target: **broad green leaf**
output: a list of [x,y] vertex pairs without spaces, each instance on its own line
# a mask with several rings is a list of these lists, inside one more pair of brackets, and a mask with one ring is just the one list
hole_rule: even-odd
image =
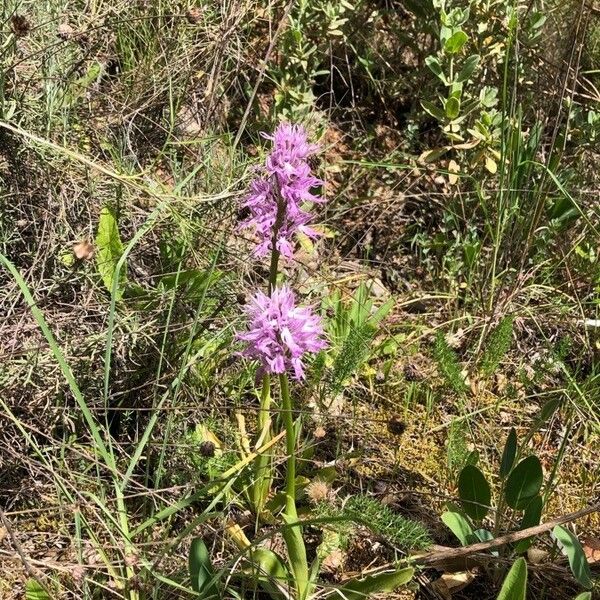
[[492,533],[488,530],[483,528],[481,528],[474,531],[473,534],[479,541],[483,542],[487,541],[491,541],[494,537]]
[[280,586],[287,588],[290,584],[291,580],[291,576],[282,559],[274,552],[266,548],[258,547],[253,550],[249,555],[255,569],[258,569],[258,578],[263,588],[274,598],[285,597],[280,591]]
[[529,503],[540,491],[543,481],[543,473],[541,464],[539,459],[533,455],[520,462],[511,472],[506,483],[505,494],[506,502],[512,509],[523,510]]
[[[111,209],[104,207],[101,211],[100,215],[97,235],[95,240],[97,249],[96,260],[98,271],[106,288],[112,293],[115,275],[116,266],[124,250],[119,234],[117,221]],[[116,290],[116,298],[119,299],[123,296],[125,277],[126,279],[125,266],[123,266],[119,278]]]
[[527,565],[525,559],[521,557],[516,560],[507,574],[499,594],[496,600],[525,600],[527,587]]
[[347,600],[364,600],[372,594],[379,593],[390,593],[399,587],[409,582],[412,578],[415,570],[411,568],[406,568],[393,572],[379,573],[360,580],[354,580],[338,588],[338,596]]
[[478,450],[474,450],[470,452],[469,453],[465,460],[465,466],[470,465],[476,466],[479,461],[480,455]]
[[572,573],[576,580],[585,588],[590,588],[592,585],[590,568],[582,546],[576,536],[564,527],[558,525],[553,529],[552,534],[568,559]]
[[468,40],[468,37],[466,33],[462,31],[457,31],[447,39],[444,45],[444,51],[450,54],[455,54],[459,52],[463,47]]
[[445,42],[449,39],[452,34],[452,27],[447,26],[447,23],[444,23],[443,17],[441,22],[445,24],[443,24],[440,29],[439,33],[439,37],[442,47],[444,46]]
[[459,540],[463,546],[469,545],[473,537],[473,530],[469,522],[461,513],[453,511],[444,512],[441,517],[442,522],[446,525]]
[[428,56],[425,60],[426,64],[429,68],[444,84],[448,83],[447,79],[444,74],[440,63],[438,59],[434,56]]
[[484,86],[481,90],[479,95],[479,99],[483,107],[488,108],[492,108],[499,102],[497,97],[498,93],[498,89],[494,87],[488,86]]
[[554,413],[557,410],[561,403],[560,399],[551,399],[546,402],[543,406],[541,410],[537,420],[541,423],[547,422]]
[[497,167],[498,167],[497,163],[492,156],[486,154],[485,159],[485,167],[490,173],[495,174],[497,171]]
[[[483,542],[490,541],[494,539],[492,532],[486,529],[481,528],[474,531],[473,536],[477,539],[473,541],[477,541]],[[491,554],[495,556],[499,556],[499,550],[491,550]]]
[[282,533],[285,543],[289,559],[290,569],[294,579],[296,589],[302,598],[309,584],[309,571],[304,540],[299,526],[294,526],[298,519],[285,514],[281,515],[288,526],[284,528]]
[[62,107],[70,107],[85,96],[86,92],[88,92],[91,86],[99,80],[103,73],[103,69],[99,62],[94,62],[89,67],[84,75],[70,84],[60,103]]
[[530,16],[529,21],[529,26],[533,29],[539,29],[543,26],[547,19],[547,16],[543,12],[537,11]]
[[460,100],[453,96],[446,100],[445,105],[445,113],[447,118],[452,120],[459,116],[460,110]]
[[517,435],[514,426],[510,431],[505,444],[501,461],[500,470],[500,477],[505,478],[510,472],[513,466],[516,455],[517,447]]
[[574,600],[592,600],[592,597],[591,592],[585,592],[583,593],[578,595]]
[[25,592],[25,600],[52,600],[50,596],[37,580],[33,579],[29,579],[26,583]]
[[470,55],[465,61],[462,67],[457,76],[456,80],[458,83],[462,83],[468,80],[471,76],[478,65],[480,60],[480,55]]
[[419,162],[430,163],[434,162],[440,158],[450,150],[451,146],[445,146],[443,147],[435,148],[426,151],[421,154],[418,158]]
[[463,8],[457,7],[453,7],[450,11],[445,17],[443,15],[441,18],[442,22],[451,27],[458,27],[464,24],[468,20],[470,12],[470,7]]
[[482,472],[475,465],[467,465],[462,470],[459,477],[458,488],[462,506],[467,515],[476,520],[482,520],[488,512],[491,500],[491,490],[489,485]]
[[388,314],[394,306],[394,298],[390,298],[384,303],[370,316],[369,323],[372,324],[379,324]]
[[[526,507],[520,525],[520,531],[537,525],[540,523],[543,506],[543,498],[537,494],[529,503]],[[533,536],[519,541],[515,547],[515,553],[520,554],[526,551],[530,547],[533,542]]]
[[204,542],[201,538],[195,538],[192,542],[190,550],[188,563],[192,589],[196,592],[201,593],[203,598],[218,598],[218,592],[216,587],[215,574],[208,550]]
[[422,99],[421,104],[424,110],[429,114],[435,118],[441,121],[445,121],[445,113],[442,109],[431,102]]

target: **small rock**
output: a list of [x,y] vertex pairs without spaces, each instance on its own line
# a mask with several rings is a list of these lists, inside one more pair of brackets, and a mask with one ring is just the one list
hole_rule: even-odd
[[527,553],[527,557],[530,563],[535,564],[539,564],[546,561],[550,555],[547,551],[532,547],[528,549]]

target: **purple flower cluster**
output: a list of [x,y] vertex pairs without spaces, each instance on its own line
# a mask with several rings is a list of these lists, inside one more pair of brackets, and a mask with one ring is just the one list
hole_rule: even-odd
[[274,289],[271,296],[258,292],[245,309],[248,320],[247,332],[237,334],[237,338],[248,343],[241,355],[260,361],[263,372],[279,374],[291,371],[296,379],[304,379],[304,365],[302,359],[306,352],[314,353],[326,347],[320,318],[312,312],[311,308],[296,306],[294,292],[286,285]]
[[314,239],[319,234],[308,225],[313,218],[304,205],[312,203],[323,203],[324,199],[311,193],[312,189],[324,183],[312,175],[307,158],[318,150],[318,145],[308,143],[306,130],[301,126],[282,122],[276,129],[273,135],[262,135],[273,142],[273,148],[266,160],[260,176],[251,183],[250,191],[243,204],[250,212],[250,216],[242,224],[243,228],[252,228],[259,239],[255,251],[256,255],[263,257],[271,251],[274,237],[276,248],[282,256],[293,257],[293,238],[296,233],[300,232]]

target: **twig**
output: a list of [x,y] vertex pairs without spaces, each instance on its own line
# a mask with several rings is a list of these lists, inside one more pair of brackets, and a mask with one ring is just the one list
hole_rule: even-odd
[[22,547],[15,534],[9,521],[6,517],[4,512],[0,507],[0,521],[11,540],[11,542],[23,565],[29,576],[37,581],[37,582],[48,595],[49,591],[41,579],[38,570],[34,568],[25,554]]
[[423,565],[428,565],[437,563],[448,560],[466,557],[478,553],[495,548],[546,532],[559,525],[574,521],[584,516],[600,511],[600,503],[594,505],[549,521],[545,523],[532,527],[497,537],[489,541],[472,544],[461,548],[450,548],[415,557],[413,562]]

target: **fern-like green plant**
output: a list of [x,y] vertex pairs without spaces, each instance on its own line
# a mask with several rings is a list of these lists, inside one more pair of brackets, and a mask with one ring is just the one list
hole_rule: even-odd
[[487,377],[494,373],[510,348],[512,338],[513,326],[513,316],[505,316],[499,323],[490,334],[488,339],[482,356],[480,369],[482,374]]
[[467,464],[473,461],[472,453],[469,449],[468,438],[469,435],[467,422],[463,419],[453,419],[449,426],[446,450],[446,457],[448,469],[452,478]]
[[434,350],[434,357],[440,372],[443,377],[446,384],[457,393],[462,394],[466,391],[466,385],[461,372],[461,366],[457,356],[446,340],[444,334],[439,330],[436,335]]
[[401,549],[405,551],[425,549],[431,545],[431,538],[427,530],[422,524],[395,513],[387,506],[373,498],[363,495],[358,495],[349,499],[344,507],[343,513],[356,522],[366,526],[375,533],[382,536]]
[[369,323],[351,328],[349,333],[339,353],[336,357],[333,364],[331,372],[330,389],[334,396],[341,392],[345,381],[355,373],[358,369],[369,357],[372,342],[377,332],[377,328]]

